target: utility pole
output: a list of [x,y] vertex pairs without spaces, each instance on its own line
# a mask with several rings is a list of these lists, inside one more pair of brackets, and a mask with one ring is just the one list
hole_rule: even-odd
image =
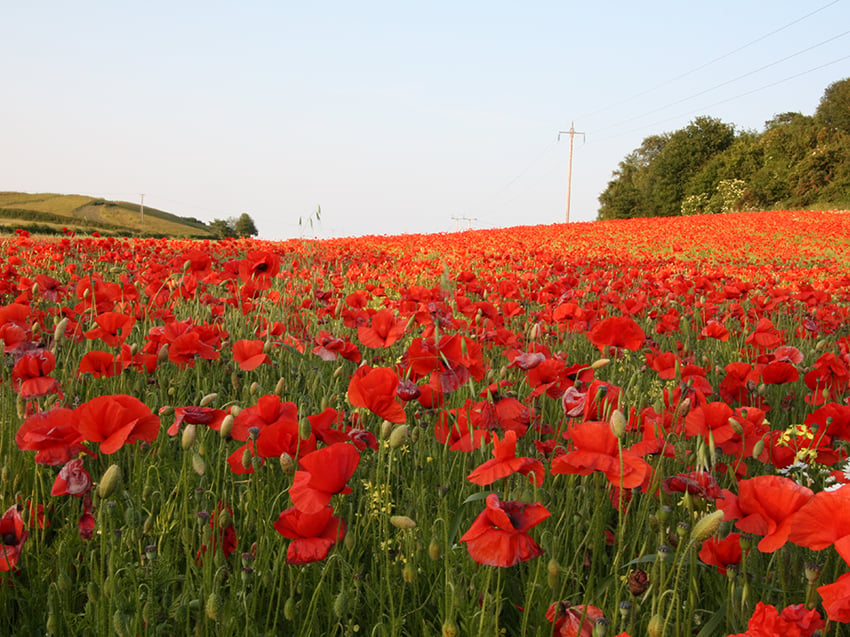
[[566,223],[569,223],[570,211],[571,187],[572,159],[573,153],[574,139],[575,135],[582,135],[583,141],[585,140],[585,133],[583,132],[575,131],[573,122],[572,121],[569,131],[559,131],[558,140],[560,140],[560,134],[569,134],[570,138],[569,153],[568,174],[566,200]]
[[471,230],[473,221],[477,221],[477,218],[472,218],[464,216],[452,216],[452,218],[456,223],[456,232],[460,230],[459,226],[461,221],[467,221],[467,230]]
[[144,193],[139,196],[141,197],[140,210],[140,220],[143,225],[144,221]]

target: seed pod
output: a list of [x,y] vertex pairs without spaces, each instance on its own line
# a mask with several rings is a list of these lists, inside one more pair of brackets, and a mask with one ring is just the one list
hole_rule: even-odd
[[121,484],[122,475],[120,467],[116,464],[112,464],[107,469],[102,476],[98,486],[98,493],[101,498],[107,498],[115,492]]

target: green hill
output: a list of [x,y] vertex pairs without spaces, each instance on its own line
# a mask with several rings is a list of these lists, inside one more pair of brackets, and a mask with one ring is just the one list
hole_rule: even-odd
[[194,218],[182,217],[163,211],[145,206],[143,212],[138,204],[100,199],[82,195],[33,194],[14,192],[0,192],[0,232],[11,232],[20,227],[34,233],[59,233],[64,228],[82,233],[98,232],[103,235],[120,236],[156,236],[198,238],[215,238],[213,232],[202,222]]

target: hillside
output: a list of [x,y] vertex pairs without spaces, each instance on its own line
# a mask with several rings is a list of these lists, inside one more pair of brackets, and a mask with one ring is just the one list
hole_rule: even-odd
[[14,192],[0,192],[0,232],[11,232],[20,227],[35,233],[58,233],[64,228],[83,233],[98,232],[103,235],[184,237],[189,238],[214,238],[213,234],[202,221],[192,218],[182,217],[146,206],[142,214],[139,204],[106,200],[83,195],[33,194]]

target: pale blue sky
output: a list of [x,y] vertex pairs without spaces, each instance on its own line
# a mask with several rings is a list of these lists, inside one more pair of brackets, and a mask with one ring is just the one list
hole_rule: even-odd
[[[453,231],[457,227],[485,228],[563,222],[569,143],[556,135],[574,124],[587,138],[576,137],[573,159],[571,221],[589,221],[596,218],[598,199],[621,159],[650,135],[681,128],[698,115],[714,116],[743,128],[759,130],[774,114],[791,111],[812,115],[827,85],[850,76],[850,0],[668,2],[369,2],[149,1],[145,2],[43,0],[0,4],[0,190],[86,194],[137,202],[144,192],[145,204],[207,221],[249,212],[265,238]],[[321,205],[323,219],[310,230],[305,220]]]

